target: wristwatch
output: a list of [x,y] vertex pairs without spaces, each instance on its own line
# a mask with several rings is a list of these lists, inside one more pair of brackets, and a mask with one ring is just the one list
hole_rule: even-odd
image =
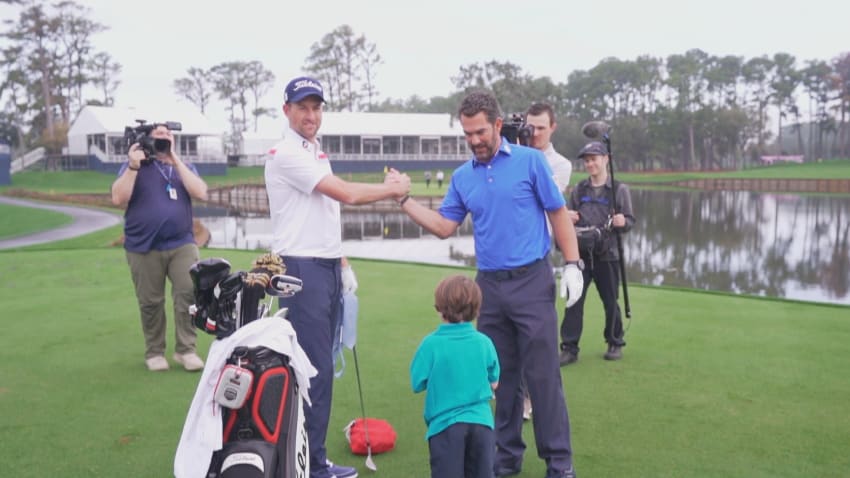
[[581,259],[577,259],[579,260],[571,261],[565,261],[565,266],[568,265],[576,265],[577,268],[581,271],[583,271],[585,267],[584,261]]

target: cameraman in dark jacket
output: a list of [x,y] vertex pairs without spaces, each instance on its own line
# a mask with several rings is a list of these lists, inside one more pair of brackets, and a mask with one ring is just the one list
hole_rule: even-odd
[[193,286],[189,272],[191,265],[199,260],[199,251],[194,239],[191,198],[202,201],[207,200],[207,186],[192,165],[184,163],[175,152],[174,135],[165,125],[158,125],[139,143],[131,145],[128,152],[128,160],[121,168],[112,186],[112,202],[119,206],[126,206],[124,232],[124,246],[138,302],[146,348],[145,361],[147,368],[152,371],[168,370],[169,365],[164,356],[166,343],[165,283],[167,277],[172,286],[176,342],[173,359],[189,371],[201,370],[204,364],[196,352],[196,335],[188,310],[193,301]]
[[[583,326],[583,308],[591,278],[603,303],[605,314],[604,338],[609,347],[603,357],[607,360],[619,360],[622,356],[622,348],[625,344],[621,312],[618,304],[619,274],[619,256],[615,233],[624,233],[631,229],[635,221],[628,187],[618,181],[613,186],[608,172],[609,156],[606,146],[600,142],[590,142],[579,151],[578,158],[583,160],[590,177],[579,182],[571,193],[568,213],[575,226],[579,241],[580,256],[584,262],[584,285],[581,297],[572,307],[566,309],[561,327],[561,342],[560,363],[563,367],[578,360],[579,344]],[[612,187],[617,187],[615,195]]]

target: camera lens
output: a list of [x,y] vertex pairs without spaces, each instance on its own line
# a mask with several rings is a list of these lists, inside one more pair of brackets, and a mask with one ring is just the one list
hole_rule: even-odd
[[158,138],[154,140],[154,148],[157,153],[164,153],[169,152],[171,148],[171,144],[170,140]]

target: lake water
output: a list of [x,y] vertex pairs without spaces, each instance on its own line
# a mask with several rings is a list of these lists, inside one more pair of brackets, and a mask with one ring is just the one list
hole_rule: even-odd
[[[850,197],[760,193],[743,191],[676,191],[632,190],[632,198],[637,217],[635,228],[624,236],[627,280],[632,283],[681,287],[850,305]],[[346,208],[343,214],[344,253],[352,257],[400,260],[449,265],[470,265],[474,258],[471,224],[467,221],[455,237],[440,240],[423,231],[395,207],[382,212],[378,208]],[[271,223],[266,214],[249,214],[219,209],[197,209],[196,214],[210,230],[212,237],[209,246],[242,249],[268,249],[271,243]]]

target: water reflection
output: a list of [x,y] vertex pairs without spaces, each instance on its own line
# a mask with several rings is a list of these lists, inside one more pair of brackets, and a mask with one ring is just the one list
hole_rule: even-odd
[[850,259],[848,255],[848,233],[850,229],[850,198],[830,196],[807,196],[736,191],[702,192],[632,191],[633,201],[639,216],[635,229],[625,236],[629,282],[737,292],[745,294],[850,304]]
[[[845,304],[850,304],[850,198],[833,196],[807,196],[736,191],[672,191],[632,190],[633,201],[638,218],[635,228],[624,236],[628,282],[735,292],[745,294]],[[382,206],[348,209],[343,212],[344,253],[356,257],[408,260],[440,264],[466,265],[474,258],[471,224],[467,221],[455,237],[442,241],[425,232],[389,203]],[[271,225],[267,214],[200,209],[195,212],[213,233],[210,246],[244,249],[268,249],[271,243]]]

